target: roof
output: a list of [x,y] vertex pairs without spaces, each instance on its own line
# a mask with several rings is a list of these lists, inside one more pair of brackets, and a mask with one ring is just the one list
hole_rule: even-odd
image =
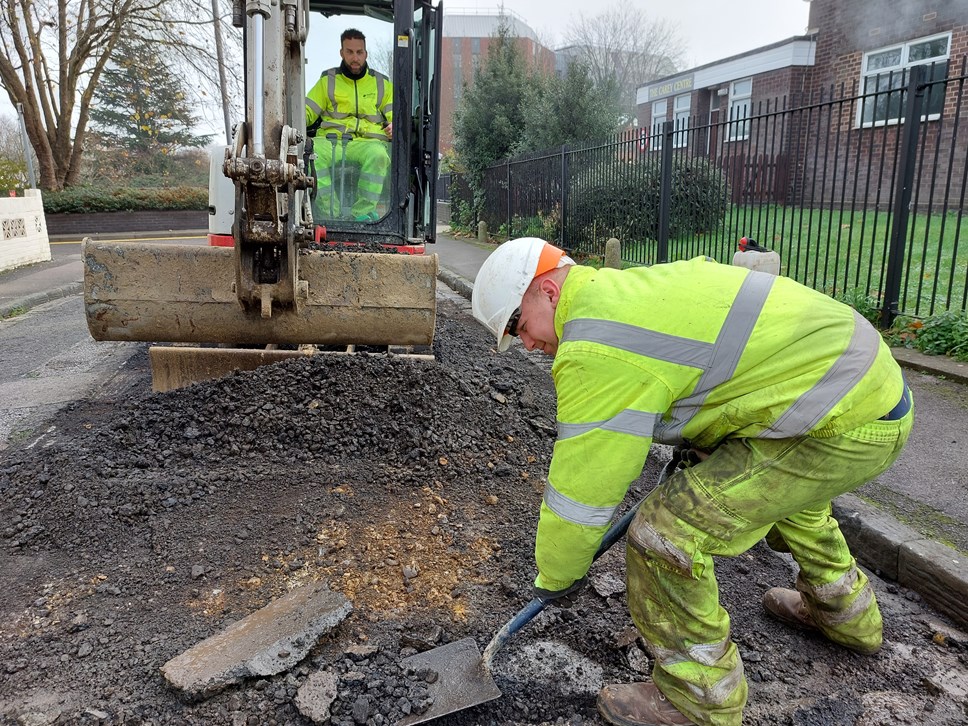
[[[487,38],[496,36],[502,16],[498,11],[492,11],[477,13],[462,10],[452,14],[445,9],[443,27],[443,36],[457,38]],[[513,37],[519,37],[528,38],[536,42],[540,42],[534,30],[520,18],[506,11],[503,17],[508,24]]]

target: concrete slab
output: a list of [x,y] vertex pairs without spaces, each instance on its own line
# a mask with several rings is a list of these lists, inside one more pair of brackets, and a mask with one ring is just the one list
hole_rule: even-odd
[[273,675],[289,669],[305,657],[321,635],[338,625],[353,610],[350,601],[342,594],[333,592],[322,582],[296,589],[167,662],[160,670],[170,684],[191,697],[208,696],[227,686],[248,677]]
[[968,612],[965,607],[968,602],[968,562],[961,553],[940,543],[931,540],[920,539],[903,543],[899,549],[899,582],[919,593],[925,600],[963,626],[968,624]]

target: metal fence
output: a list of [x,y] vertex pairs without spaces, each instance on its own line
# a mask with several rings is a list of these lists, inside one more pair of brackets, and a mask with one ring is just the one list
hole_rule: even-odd
[[[618,237],[627,263],[650,264],[704,255],[729,263],[741,237],[750,237],[781,254],[782,273],[830,295],[865,295],[878,301],[885,324],[898,314],[925,316],[948,310],[966,311],[968,288],[968,223],[963,212],[968,178],[968,99],[965,94],[966,56],[939,66],[920,66],[866,80],[864,88],[824,88],[809,96],[786,97],[760,103],[731,118],[704,117],[657,124],[653,130],[633,129],[606,140],[520,156],[488,168],[484,182],[484,204],[479,214],[493,232],[510,237],[533,235],[555,240],[573,252],[602,255],[607,238]],[[473,207],[468,184],[455,174],[450,197],[465,214]]]

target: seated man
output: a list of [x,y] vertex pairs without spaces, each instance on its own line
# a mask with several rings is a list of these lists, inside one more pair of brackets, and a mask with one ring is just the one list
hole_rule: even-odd
[[338,218],[342,212],[332,176],[342,174],[340,163],[347,161],[360,167],[357,196],[352,205],[352,217],[360,222],[378,219],[376,206],[380,199],[390,163],[388,140],[392,138],[392,112],[393,90],[389,78],[367,67],[365,37],[358,29],[348,29],[341,34],[340,66],[324,71],[306,97],[306,129],[317,129],[314,144],[318,185],[313,211],[318,218]]

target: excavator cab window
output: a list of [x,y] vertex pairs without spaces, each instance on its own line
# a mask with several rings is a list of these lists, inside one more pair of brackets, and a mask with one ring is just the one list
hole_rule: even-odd
[[[348,222],[371,224],[385,218],[390,207],[393,173],[392,133],[394,91],[393,74],[394,26],[392,22],[364,16],[340,15],[329,17],[313,12],[306,49],[307,106],[308,136],[307,155],[311,154],[317,185],[312,204],[313,218],[318,224],[329,225]],[[346,48],[358,51],[361,44],[366,50],[365,66],[357,66],[358,55],[346,54],[350,62],[343,61],[341,35],[350,28],[359,31],[365,39],[348,38]]]

